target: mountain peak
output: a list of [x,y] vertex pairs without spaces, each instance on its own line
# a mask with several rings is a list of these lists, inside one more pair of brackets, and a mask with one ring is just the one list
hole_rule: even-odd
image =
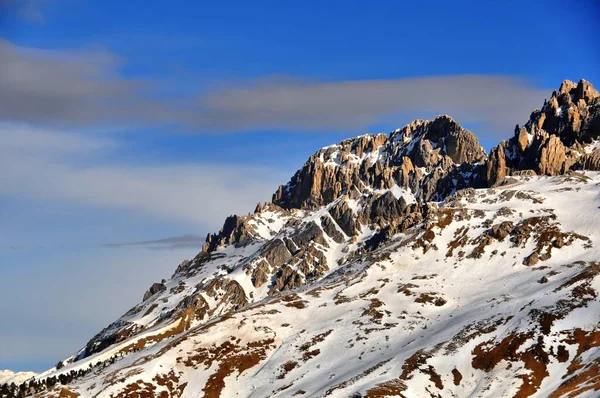
[[489,185],[497,185],[512,174],[523,173],[550,175],[559,175],[571,170],[583,169],[600,170],[600,155],[592,144],[600,138],[600,93],[588,82],[582,79],[577,84],[568,80],[563,81],[558,92],[554,91],[541,109],[534,110],[526,124],[522,127],[516,126],[513,138],[501,143],[491,151],[487,169],[487,177]]
[[577,105],[580,99],[587,103],[600,96],[600,94],[594,87],[591,83],[584,79],[580,79],[578,83],[568,80],[564,80],[561,85],[557,94],[552,96],[558,97],[562,94],[568,94],[570,97],[572,103]]
[[[375,189],[386,189],[396,186],[408,189],[423,200],[428,200],[437,193],[437,186],[441,179],[463,164],[473,165],[486,159],[485,151],[474,134],[463,128],[449,116],[443,115],[431,120],[415,120],[401,128],[395,130],[388,134],[370,134],[342,141],[338,144],[325,147],[316,152],[292,178],[288,184],[279,187],[272,200],[276,204],[284,208],[308,208],[324,205],[333,201],[342,193],[355,189],[359,192]],[[465,178],[459,178],[454,186],[449,186],[440,197],[463,185]],[[444,172],[434,172],[438,168]]]

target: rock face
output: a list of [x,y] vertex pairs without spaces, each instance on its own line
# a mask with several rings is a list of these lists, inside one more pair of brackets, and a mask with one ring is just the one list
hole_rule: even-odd
[[[82,396],[110,391],[114,396],[183,396],[187,395],[226,396],[243,384],[258,396],[521,396],[548,396],[561,388],[569,393],[571,384],[588,389],[599,369],[593,365],[599,338],[586,330],[559,330],[556,321],[583,307],[592,314],[599,271],[592,246],[600,237],[591,223],[574,224],[578,230],[562,225],[557,208],[565,204],[563,190],[585,190],[583,211],[591,213],[599,207],[593,200],[600,178],[574,172],[581,169],[600,170],[600,97],[590,83],[564,81],[559,90],[509,139],[493,147],[488,157],[475,136],[446,115],[430,121],[418,120],[388,134],[368,134],[320,149],[273,196],[272,203],[259,203],[252,214],[229,216],[218,233],[208,235],[204,246],[194,259],[180,263],[170,280],[152,285],[140,303],[95,336],[80,352],[64,361],[66,370],[88,368],[109,352],[128,359],[121,365],[96,370],[79,385],[66,384]],[[541,383],[550,374],[561,386]],[[540,174],[554,177],[550,180],[529,178]],[[250,384],[248,374],[259,375]],[[331,334],[336,344],[327,343]]]
[[506,176],[506,159],[504,151],[504,145],[499,145],[496,147],[492,148],[487,164],[487,175],[486,173],[488,184],[493,187],[503,181]]
[[[459,177],[457,183],[447,187],[447,191],[478,182],[481,172],[477,164],[486,160],[486,154],[474,134],[463,128],[448,116],[441,116],[431,121],[417,120],[387,136],[383,134],[372,134],[344,141],[339,144],[324,148],[313,155],[285,186],[280,186],[273,196],[273,203],[287,209],[315,208],[331,202],[343,193],[351,193],[354,189],[361,193],[365,188],[386,189],[396,186],[422,192],[422,200],[430,200],[434,195],[442,196],[445,192],[437,193],[438,183],[447,176]],[[465,179],[465,173],[457,172],[463,163],[472,175]],[[452,179],[448,178],[443,185],[447,185]]]
[[372,223],[384,226],[393,220],[399,219],[407,207],[406,201],[402,196],[400,199],[396,199],[392,192],[389,191],[378,197],[372,197],[366,205],[367,206],[366,211],[362,212],[359,220],[364,224]]
[[226,219],[222,228],[218,234],[209,234],[206,239],[206,243],[203,249],[204,251],[209,252],[216,250],[220,246],[228,245],[233,243],[240,244],[249,239],[248,232],[248,228],[245,222],[245,218],[233,214]]
[[558,136],[552,135],[544,143],[541,148],[538,169],[541,174],[550,175],[552,176],[564,173],[566,160],[566,153],[565,148]]
[[[221,247],[233,244],[236,245],[243,245],[250,242],[255,238],[261,236],[258,230],[259,226],[256,223],[252,214],[245,216],[232,215],[226,218],[222,228],[218,233],[207,235],[205,244],[202,249],[202,253],[209,253],[214,251]],[[256,207],[254,215],[262,213],[288,215],[285,210],[271,203],[261,204],[260,202]]]
[[487,166],[487,181],[489,186],[497,185],[506,175],[511,175],[523,170],[533,170],[538,174],[554,176],[576,169],[598,167],[594,155],[584,154],[583,147],[592,143],[600,137],[600,98],[597,91],[589,82],[582,80],[577,83],[566,80],[562,84],[558,92],[553,92],[551,97],[540,110],[533,111],[529,120],[522,128],[517,128],[513,137],[494,148],[490,154]]
[[583,169],[589,170],[600,171],[600,149],[597,149],[592,152],[585,154],[582,159],[582,165]]
[[509,221],[505,221],[501,223],[494,225],[491,229],[491,236],[500,241],[502,241],[510,234],[513,229],[513,223]]
[[154,283],[144,295],[143,298],[144,302],[146,300],[155,294],[160,292],[166,289],[165,285],[162,283]]
[[331,216],[337,224],[343,231],[347,236],[351,237],[355,235],[358,231],[358,227],[355,221],[352,209],[348,206],[348,202],[345,200],[341,200],[337,204],[330,208],[329,212]]

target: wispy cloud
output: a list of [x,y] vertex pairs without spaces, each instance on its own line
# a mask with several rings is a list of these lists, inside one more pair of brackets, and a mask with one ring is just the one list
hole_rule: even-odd
[[171,125],[195,132],[241,132],[262,129],[293,131],[362,130],[371,125],[409,114],[450,113],[462,123],[480,123],[483,127],[482,134],[495,133],[509,134],[515,124],[526,120],[530,111],[539,105],[548,92],[521,78],[501,75],[459,75],[379,80],[319,81],[295,77],[268,76],[249,81],[239,80],[212,84],[211,89],[188,87],[188,95],[162,95],[160,82],[135,80],[125,77],[121,71],[125,61],[108,50],[68,50],[54,51],[21,47],[7,41],[0,40],[0,115],[0,119],[68,126],[111,125],[133,124],[140,125]]
[[36,200],[56,200],[99,208],[124,210],[199,227],[214,229],[220,226],[226,216],[232,213],[244,214],[252,210],[257,202],[267,200],[278,184],[286,178],[277,170],[256,166],[224,164],[166,163],[148,165],[106,164],[101,160],[122,144],[118,140],[32,127],[20,124],[0,123],[0,134],[3,138],[0,144],[0,168],[5,171],[0,174],[0,194],[32,198]]
[[401,113],[449,113],[464,122],[477,122],[495,130],[510,131],[511,126],[526,119],[531,110],[542,101],[547,91],[533,87],[527,80],[501,75],[457,75],[399,79],[325,82],[282,78],[262,79],[243,87],[233,87],[210,93],[203,98],[198,122],[206,124],[210,128],[234,131],[241,129],[264,128],[288,128],[300,130],[342,129],[359,129]]
[[205,237],[192,234],[187,234],[185,235],[170,237],[154,240],[148,240],[135,242],[115,243],[107,244],[103,246],[117,248],[122,247],[133,246],[144,247],[161,250],[169,250],[185,248],[193,248],[200,249],[204,242]]
[[60,51],[21,47],[0,39],[0,96],[0,119],[23,121],[38,124],[45,124],[78,126],[110,123],[124,123],[128,120],[155,120],[151,115],[159,116],[160,110],[153,107],[153,103],[143,98],[144,83],[121,77],[119,69],[123,62],[119,57],[107,50],[68,50]]

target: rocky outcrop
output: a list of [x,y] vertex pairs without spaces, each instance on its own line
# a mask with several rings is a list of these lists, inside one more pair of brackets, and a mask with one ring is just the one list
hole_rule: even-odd
[[538,169],[541,174],[549,175],[552,176],[564,173],[566,160],[566,153],[565,148],[558,136],[551,135],[545,142],[540,151]]
[[520,129],[518,134],[516,137],[516,146],[519,154],[523,154],[528,147],[530,143],[529,140],[529,135],[527,131],[527,129],[523,128],[521,129]]
[[441,152],[448,156],[455,164],[470,163],[476,163],[485,159],[486,155],[477,138],[473,133],[463,128],[450,117],[444,116],[435,119],[430,125],[427,137],[430,142],[443,149]]
[[313,221],[312,221],[305,224],[290,237],[298,247],[303,247],[307,246],[312,242],[317,243],[325,247],[329,247],[323,234],[323,230]]
[[325,215],[320,218],[322,228],[326,234],[330,237],[337,243],[342,243],[345,239],[344,235],[339,231],[337,226],[331,217],[327,215]]
[[147,300],[147,299],[156,294],[165,290],[166,290],[164,283],[154,283],[145,293],[143,297],[143,301]]
[[257,229],[257,225],[266,223],[262,213],[275,214],[284,217],[290,216],[287,211],[272,203],[258,203],[253,213],[244,216],[234,215],[227,217],[220,231],[214,234],[208,234],[201,253],[210,253],[229,245],[243,246],[252,241],[258,238],[267,238],[261,236]]
[[267,244],[265,248],[260,252],[260,256],[264,258],[271,267],[277,267],[283,264],[292,258],[292,254],[288,249],[285,243],[280,239],[275,239]]
[[248,301],[244,290],[240,284],[237,281],[224,278],[215,278],[210,281],[203,287],[203,291],[210,297],[219,302],[212,310],[213,314],[217,310],[224,312],[231,310],[236,310],[241,308],[248,304]]
[[489,159],[487,165],[487,175],[486,173],[488,184],[493,187],[503,181],[506,176],[506,160],[503,145],[498,145],[490,151]]
[[186,297],[177,305],[175,309],[175,313],[181,313],[186,310],[190,308],[192,309],[194,314],[195,320],[200,321],[204,320],[207,316],[210,309],[209,305],[200,292],[195,293]]
[[389,190],[385,194],[376,197],[372,197],[360,215],[359,218],[360,223],[365,225],[376,224],[383,226],[391,222],[400,218],[407,206],[406,201],[402,196],[398,200]]
[[503,241],[512,231],[514,227],[513,223],[509,221],[505,221],[501,223],[493,225],[490,231],[490,235],[494,238],[500,241]]
[[341,200],[334,206],[330,208],[329,213],[334,220],[337,224],[344,232],[348,236],[354,236],[358,229],[354,216],[352,209],[348,205],[348,204],[345,200]]
[[279,270],[275,277],[275,281],[269,293],[272,294],[286,290],[290,290],[295,288],[303,284],[303,279],[301,275],[296,271],[289,266],[285,266]]
[[242,244],[250,239],[246,218],[236,215],[227,217],[221,230],[216,234],[207,234],[206,242],[202,250],[206,252],[210,252],[215,251],[218,247],[233,244]]
[[[388,189],[394,186],[402,187],[413,192],[421,191],[426,193],[423,199],[428,200],[434,194],[439,180],[450,173],[461,164],[476,164],[486,159],[486,154],[474,134],[463,128],[451,118],[447,116],[441,116],[431,121],[417,120],[387,136],[383,134],[371,134],[343,141],[339,144],[324,148],[312,155],[302,168],[292,178],[288,184],[279,187],[272,199],[275,204],[287,209],[310,209],[325,205],[340,197],[344,193],[350,193],[353,189],[360,193],[370,189]],[[425,183],[428,189],[420,190]],[[436,173],[432,176],[428,175],[432,172]]]
[[577,83],[565,80],[558,91],[553,92],[550,98],[541,109],[533,111],[529,120],[522,128],[517,127],[512,138],[501,143],[491,151],[487,165],[487,185],[494,186],[501,182],[503,178],[523,170],[533,170],[538,174],[554,176],[576,169],[597,167],[593,156],[585,153],[585,146],[600,138],[600,97],[597,90],[587,81],[582,80]]
[[269,276],[271,272],[272,268],[266,261],[259,261],[255,266],[255,267],[251,272],[251,281],[254,287],[257,288],[261,286],[269,280]]
[[600,171],[600,149],[597,149],[592,152],[584,155],[581,162],[582,162],[582,167],[585,169],[589,170]]

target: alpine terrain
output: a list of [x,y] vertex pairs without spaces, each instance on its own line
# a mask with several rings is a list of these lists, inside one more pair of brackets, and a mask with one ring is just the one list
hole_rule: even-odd
[[486,153],[475,135],[447,116],[415,121],[388,134],[367,134],[320,149],[285,184],[277,188],[270,203],[259,203],[252,214],[227,217],[220,232],[209,235],[197,257],[182,262],[169,279],[152,285],[138,304],[91,339],[85,347],[48,370],[20,384],[3,384],[0,396],[79,397],[592,397],[600,396],[600,114],[600,95],[588,81],[575,82],[567,81],[510,137]]

